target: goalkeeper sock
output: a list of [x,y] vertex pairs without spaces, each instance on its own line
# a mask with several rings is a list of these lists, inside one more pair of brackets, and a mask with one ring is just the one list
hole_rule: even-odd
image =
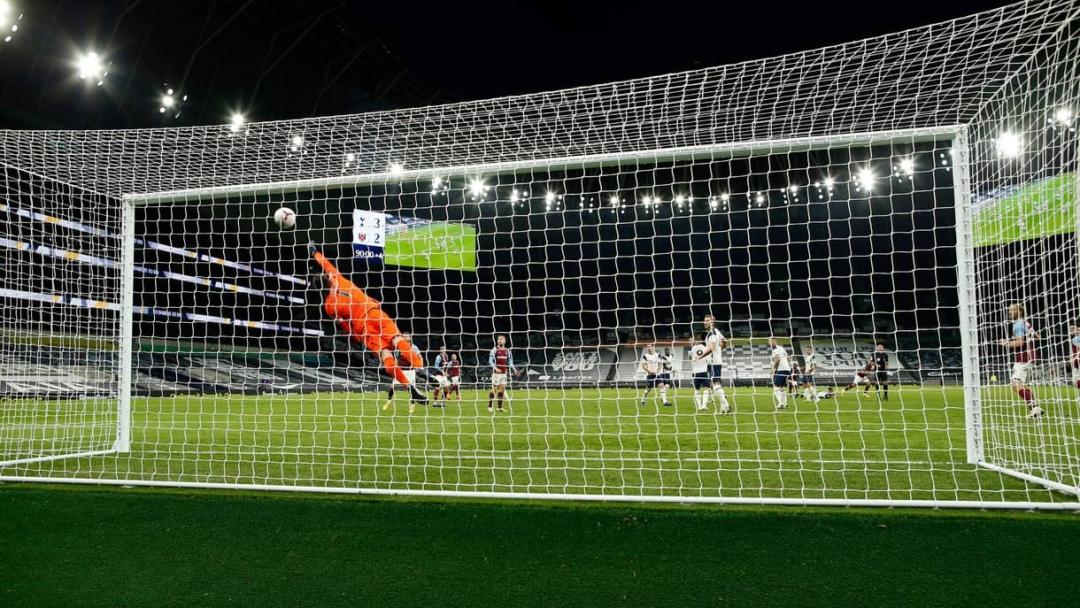
[[394,346],[402,355],[407,360],[409,365],[415,369],[423,368],[423,362],[420,357],[413,348],[413,343],[401,336],[398,336],[394,341]]
[[397,380],[401,385],[407,386],[411,383],[404,372],[397,364],[393,356],[388,353],[382,360],[382,364],[387,373]]

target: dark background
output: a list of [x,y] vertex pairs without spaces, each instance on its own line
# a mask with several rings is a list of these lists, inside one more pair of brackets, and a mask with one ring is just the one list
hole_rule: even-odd
[[[456,176],[445,198],[433,200],[425,183],[307,196],[238,199],[219,204],[144,208],[139,232],[162,242],[286,272],[306,273],[304,241],[317,240],[427,348],[443,342],[463,349],[486,347],[493,332],[507,332],[534,348],[690,337],[705,312],[715,312],[729,335],[862,335],[910,352],[958,345],[951,171],[936,159],[948,151],[949,141],[822,152],[566,172],[488,176],[493,189],[482,205],[465,199],[465,176]],[[900,5],[835,2],[792,7],[747,3],[494,4],[490,5],[221,0],[178,3],[154,1],[99,2],[66,0],[18,4],[23,16],[17,36],[0,47],[0,126],[11,128],[112,128],[217,124],[239,110],[255,121],[399,108],[540,91],[698,68],[830,45],[970,14],[1005,2],[910,2]],[[348,228],[354,206],[473,224],[478,228],[479,269],[474,273],[407,270],[389,272],[351,265]],[[304,309],[158,279],[139,279],[140,304],[333,330],[316,308],[321,297],[315,290],[299,290],[310,304]],[[323,348],[313,341],[212,324],[165,323],[141,322],[141,336],[215,340],[308,349]],[[297,294],[292,285],[141,250],[145,265]],[[112,62],[103,87],[75,79],[70,63],[77,50],[95,48]],[[299,230],[280,233],[266,219],[283,203],[300,213]],[[879,179],[871,196],[854,191],[851,175],[869,162]],[[918,170],[911,181],[890,177],[896,157],[915,154]],[[159,98],[166,85],[191,97],[174,111],[159,113]],[[830,175],[838,180],[833,196],[819,199],[805,187]],[[650,192],[669,202],[653,211],[632,203]],[[608,209],[605,200],[614,190],[629,198],[628,208]],[[515,205],[508,200],[513,187],[533,189],[533,198]],[[549,210],[540,193],[550,186],[565,197]],[[707,200],[726,191],[734,194],[728,206],[714,210]],[[679,192],[696,197],[685,209],[669,204]],[[782,192],[792,183],[804,187],[800,201]],[[764,192],[760,207],[745,193]]]
[[[233,111],[245,111],[251,120],[271,120],[418,106],[587,85],[735,62],[825,46],[924,25],[1007,4],[1003,1],[980,1],[873,3],[847,0],[815,3],[690,2],[670,4],[651,2],[550,2],[450,3],[277,0],[195,0],[180,2],[157,0],[19,0],[14,3],[23,17],[11,42],[0,44],[0,128],[112,128],[225,123]],[[76,79],[71,63],[78,51],[94,49],[112,62],[103,88]],[[168,86],[189,97],[177,116],[158,113],[160,94]]]

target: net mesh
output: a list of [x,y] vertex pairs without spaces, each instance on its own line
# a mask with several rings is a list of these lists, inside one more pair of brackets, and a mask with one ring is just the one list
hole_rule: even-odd
[[[11,254],[0,287],[8,308],[0,351],[9,367],[0,373],[2,476],[386,490],[764,500],[809,500],[1058,505],[1074,501],[1080,466],[1070,325],[1076,322],[1077,139],[1072,112],[1080,110],[1078,2],[1024,2],[941,24],[797,54],[684,73],[532,95],[379,113],[241,125],[121,131],[0,131],[5,176],[3,245]],[[131,451],[104,455],[116,439],[119,409],[122,196],[135,217]],[[431,399],[409,415],[407,384]],[[271,218],[282,207],[295,214],[296,226],[280,226]],[[1015,365],[1031,344],[1037,356],[1019,372]],[[359,292],[346,291],[331,276],[338,270]],[[434,367],[454,357],[461,375]],[[1011,343],[1019,319],[1031,335]],[[1024,306],[1018,319],[1009,319],[1009,302]],[[712,313],[722,342],[703,324]],[[716,350],[697,361],[694,348]]]

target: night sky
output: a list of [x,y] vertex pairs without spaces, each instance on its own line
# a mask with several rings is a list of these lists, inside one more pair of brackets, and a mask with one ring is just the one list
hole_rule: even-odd
[[[72,0],[16,1],[23,18],[11,42],[0,44],[0,128],[112,128],[223,123],[232,111],[244,110],[254,121],[398,108],[533,92],[693,69],[825,46],[941,21],[1008,3],[985,1],[874,3],[848,1],[811,3],[796,8],[756,2],[616,3],[548,2],[538,3],[472,3],[344,2],[289,0],[196,0],[187,2]],[[95,49],[113,62],[105,85],[99,89],[74,78],[71,63],[77,51]],[[168,86],[190,96],[176,116],[158,113],[160,93]]]

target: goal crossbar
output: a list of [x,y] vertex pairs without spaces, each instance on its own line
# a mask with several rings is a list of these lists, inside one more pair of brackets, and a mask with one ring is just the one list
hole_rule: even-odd
[[617,165],[627,162],[638,162],[645,159],[655,163],[744,157],[765,154],[782,154],[841,146],[870,146],[901,141],[915,143],[953,138],[965,128],[964,124],[945,126],[769,140],[762,140],[601,154],[546,158],[533,160],[475,164],[421,169],[404,169],[399,172],[384,172],[295,180],[125,194],[121,199],[134,205],[182,202],[188,203],[254,193],[269,195],[300,191],[325,190],[413,180],[428,177],[482,172],[488,175],[542,168],[546,169],[569,168],[584,169]]

